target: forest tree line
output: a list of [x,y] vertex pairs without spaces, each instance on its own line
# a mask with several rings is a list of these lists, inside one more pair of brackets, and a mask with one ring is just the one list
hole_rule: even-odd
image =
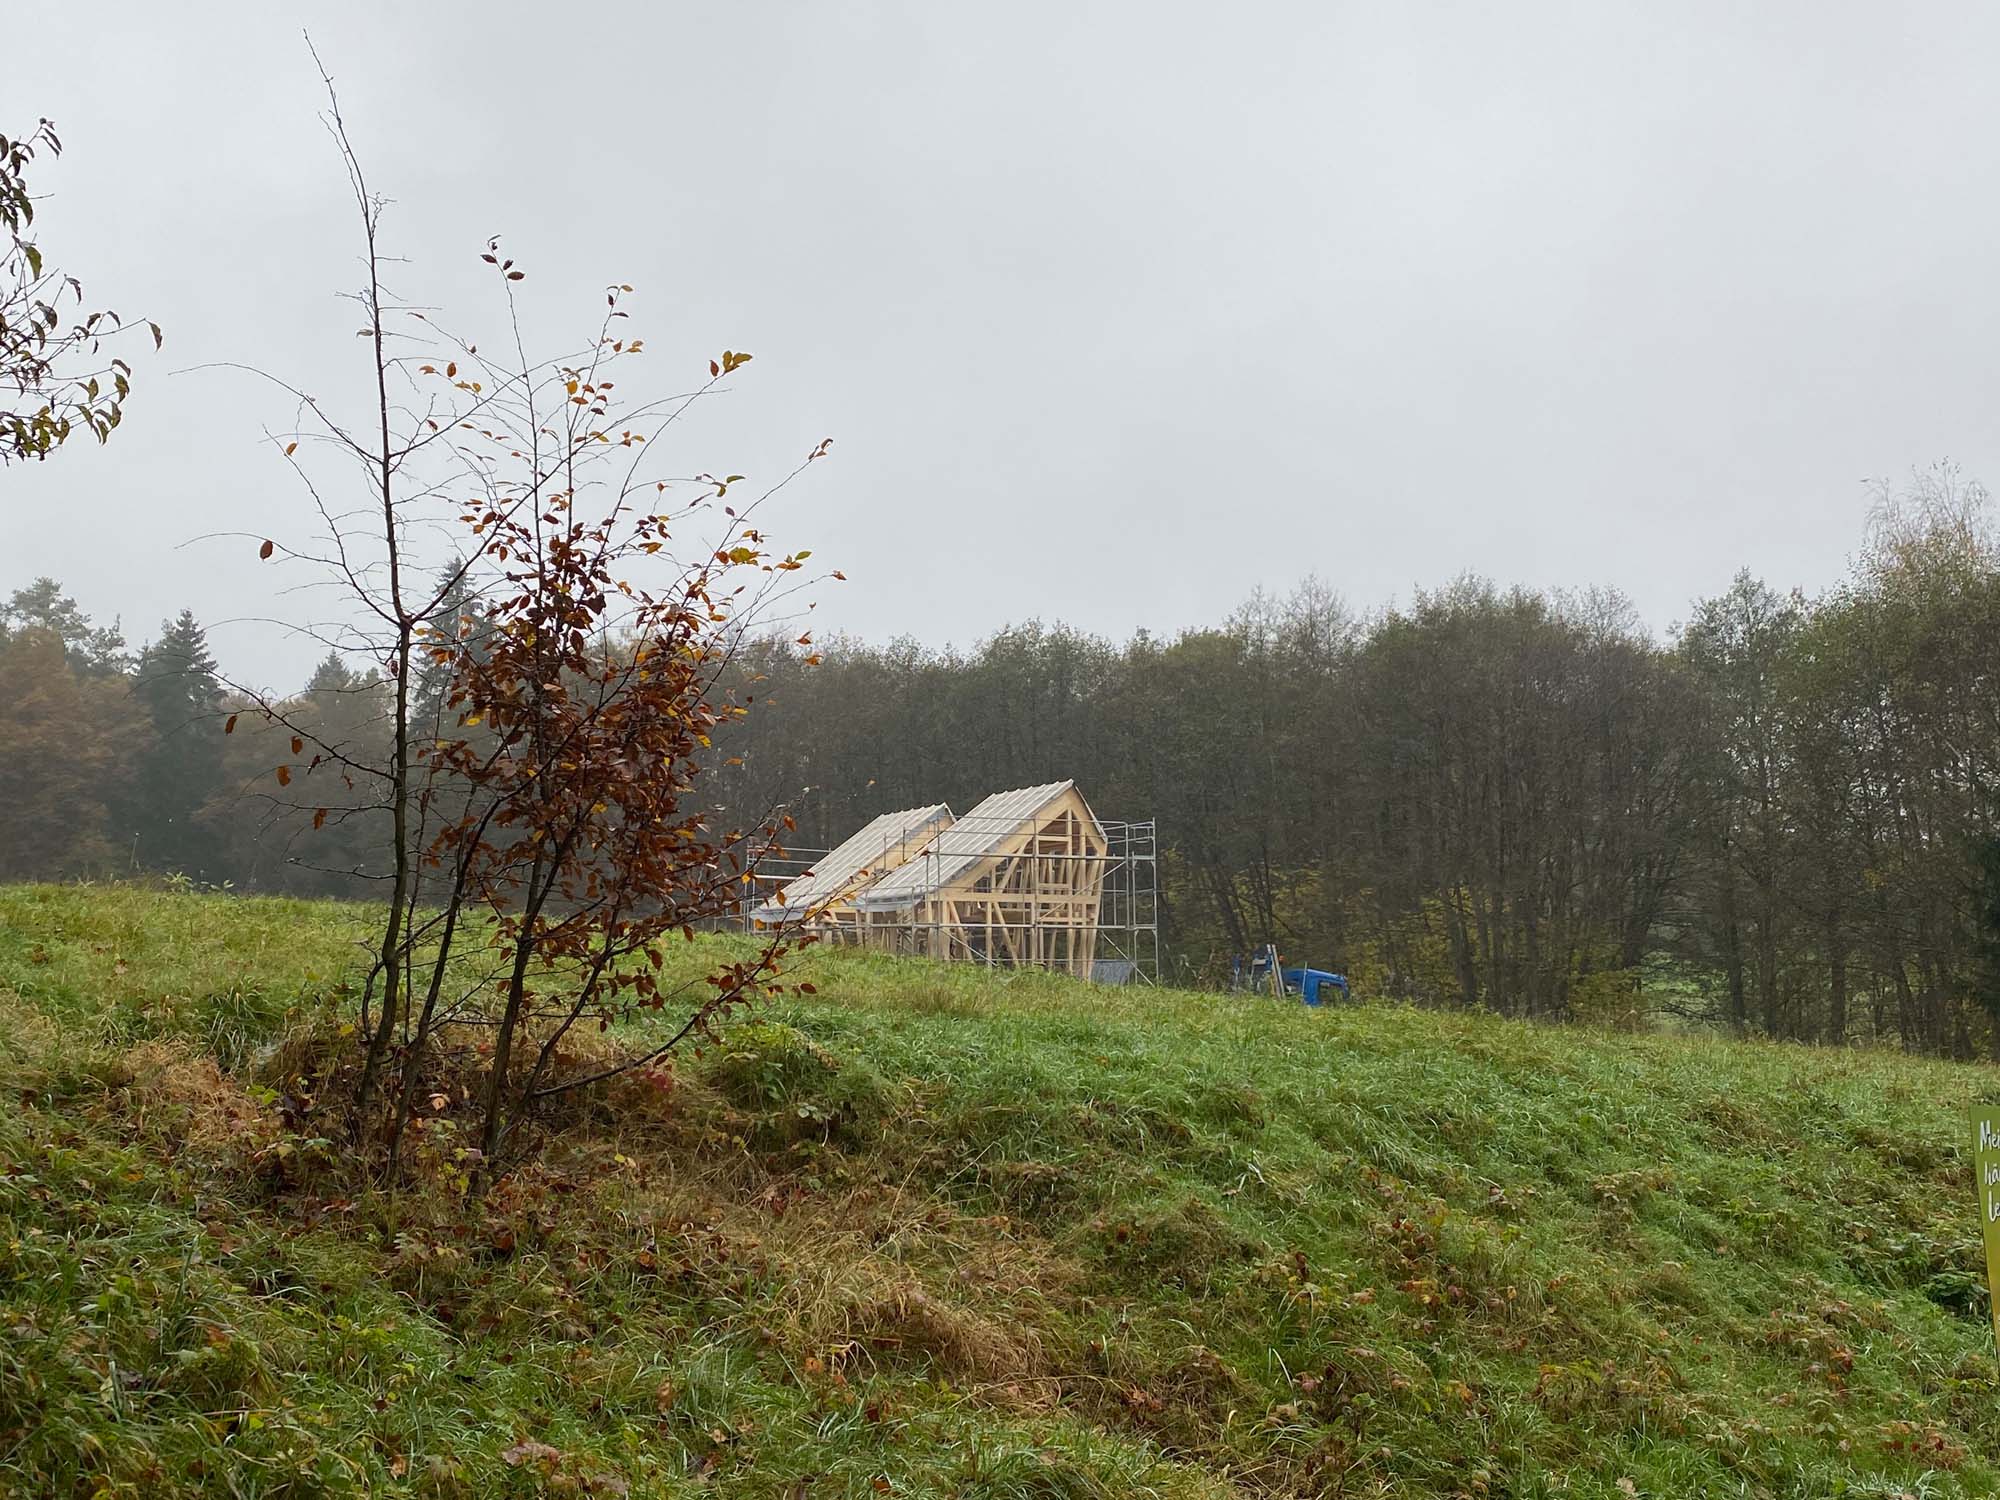
[[[1546,1019],[1648,1025],[1660,1016],[1824,1045],[1873,1042],[1951,1056],[2000,1055],[2000,561],[1985,492],[1942,467],[1882,504],[1847,579],[1817,596],[1780,592],[1745,573],[1660,641],[1615,592],[1541,593],[1469,578],[1363,617],[1320,582],[1249,602],[1218,626],[1119,642],[1039,622],[1004,629],[972,648],[745,640],[732,668],[755,704],[718,749],[707,796],[722,821],[787,804],[802,847],[829,847],[879,811],[943,800],[962,811],[991,790],[1074,777],[1102,817],[1159,820],[1163,937],[1176,978],[1217,983],[1232,956],[1268,940],[1292,959],[1346,971],[1359,995]],[[224,734],[234,703],[194,614],[184,613],[136,652],[43,579],[0,607],[0,879],[148,872],[245,889],[367,897],[384,835],[365,785],[288,802],[269,779],[286,748],[252,715]],[[331,654],[292,701],[290,714],[360,748],[385,723],[381,677]],[[441,700],[448,684],[420,681],[416,694]]]

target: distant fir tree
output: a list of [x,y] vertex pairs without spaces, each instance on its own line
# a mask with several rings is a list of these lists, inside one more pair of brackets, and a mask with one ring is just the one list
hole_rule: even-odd
[[363,679],[349,667],[337,651],[329,651],[315,667],[306,687],[306,697],[323,711],[329,711],[337,707],[343,695],[352,693],[362,685]]
[[32,630],[48,631],[60,640],[69,663],[78,671],[103,676],[125,671],[131,665],[125,642],[116,620],[111,627],[95,627],[74,600],[63,593],[57,580],[43,576],[27,587],[14,592],[6,604],[0,607],[0,640]]
[[[455,563],[441,571],[440,581],[443,591],[437,608],[424,622],[426,636],[419,646],[427,646],[440,640],[472,640],[476,645],[484,631],[485,606],[461,563]],[[440,736],[455,728],[455,715],[448,706],[453,677],[450,667],[437,664],[428,649],[420,649],[418,663],[413,673],[411,711],[413,733]]]
[[221,791],[224,780],[222,716],[223,686],[203,630],[191,611],[183,610],[176,619],[163,623],[160,638],[146,648],[139,660],[132,692],[149,717],[153,731],[152,742],[140,760],[132,785],[132,803],[128,816],[139,862],[149,868],[221,880],[219,844],[211,824],[196,817]]

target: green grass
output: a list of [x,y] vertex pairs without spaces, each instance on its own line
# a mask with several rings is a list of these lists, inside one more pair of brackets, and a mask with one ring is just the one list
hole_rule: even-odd
[[[816,952],[817,997],[779,1004],[678,1070],[673,1088],[625,1085],[563,1123],[541,1160],[471,1207],[436,1186],[390,1199],[360,1189],[294,1089],[300,1036],[328,1036],[350,1004],[370,914],[354,907],[107,889],[0,888],[0,1493],[173,1495],[1352,1496],[1984,1496],[2000,1488],[2000,1413],[1963,1119],[2000,1093],[1995,1072],[1883,1055],[1561,1030],[1371,1006],[1331,1011]],[[429,1160],[447,1160],[458,1122],[450,1105],[425,1127]]]

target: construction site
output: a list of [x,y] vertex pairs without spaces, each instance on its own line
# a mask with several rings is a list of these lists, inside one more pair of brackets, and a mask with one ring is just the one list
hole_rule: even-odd
[[767,895],[748,913],[755,926],[794,926],[827,942],[858,945],[890,953],[1011,968],[1041,968],[1103,983],[1157,983],[1160,965],[1156,834],[1153,821],[1100,821],[1073,782],[1063,781],[992,794],[960,816],[944,803],[880,814],[831,850],[791,850],[783,868],[765,871]]

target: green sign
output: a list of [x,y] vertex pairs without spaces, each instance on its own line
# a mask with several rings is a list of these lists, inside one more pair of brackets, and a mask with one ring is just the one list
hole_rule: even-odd
[[2000,1110],[1975,1111],[1972,1119],[1975,1141],[1974,1157],[1981,1229],[1985,1249],[1991,1310],[1996,1338],[1996,1345],[2000,1345]]

